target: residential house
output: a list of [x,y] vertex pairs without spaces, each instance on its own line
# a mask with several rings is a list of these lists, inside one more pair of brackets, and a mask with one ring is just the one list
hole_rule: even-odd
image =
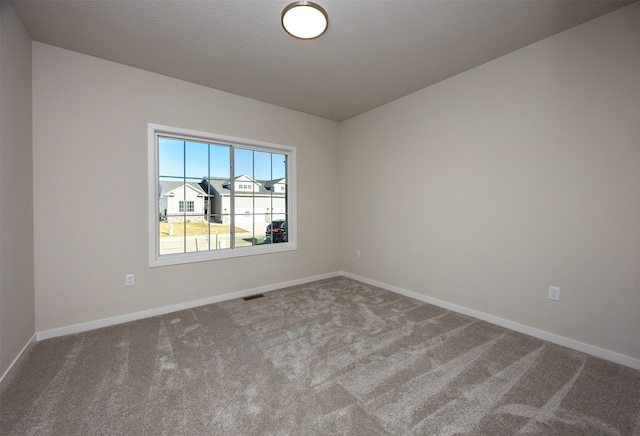
[[160,181],[160,191],[159,200],[160,220],[172,222],[197,221],[206,221],[208,213],[209,196],[203,190],[200,184],[192,182],[185,183],[173,181]]
[[[231,187],[229,179],[203,178],[199,183],[194,182],[160,181],[159,194],[160,221],[183,222],[187,220],[194,222],[205,222],[229,224],[231,213]],[[247,175],[242,175],[234,178],[235,200],[235,226],[240,227],[251,227],[255,225],[259,228],[276,219],[286,219],[286,178],[268,181],[258,181]]]

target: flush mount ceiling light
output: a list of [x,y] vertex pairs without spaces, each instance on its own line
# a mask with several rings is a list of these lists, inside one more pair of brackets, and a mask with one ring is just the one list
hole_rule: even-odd
[[313,39],[322,35],[326,30],[328,26],[328,17],[326,12],[321,6],[309,1],[297,1],[288,5],[283,11],[281,19],[282,25],[286,32],[295,37],[301,39]]

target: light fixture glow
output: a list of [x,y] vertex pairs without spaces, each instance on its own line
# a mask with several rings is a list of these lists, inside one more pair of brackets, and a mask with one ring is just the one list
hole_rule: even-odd
[[297,1],[287,6],[283,11],[281,19],[283,28],[290,34],[295,37],[301,39],[312,39],[321,36],[326,30],[328,26],[328,17],[326,11],[318,5],[309,1]]

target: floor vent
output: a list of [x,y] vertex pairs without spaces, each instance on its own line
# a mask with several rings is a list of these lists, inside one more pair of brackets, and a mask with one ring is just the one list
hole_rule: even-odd
[[264,294],[254,294],[256,295],[246,296],[248,297],[243,297],[243,300],[247,301],[255,299],[264,297]]

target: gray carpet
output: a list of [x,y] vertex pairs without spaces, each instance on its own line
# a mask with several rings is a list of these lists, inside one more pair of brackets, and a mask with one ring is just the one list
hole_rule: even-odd
[[271,292],[254,301],[234,300],[37,343],[0,395],[0,434],[127,435],[272,435],[449,435],[453,434],[494,435],[533,434],[556,435],[640,435],[640,372],[364,284],[341,277]]

